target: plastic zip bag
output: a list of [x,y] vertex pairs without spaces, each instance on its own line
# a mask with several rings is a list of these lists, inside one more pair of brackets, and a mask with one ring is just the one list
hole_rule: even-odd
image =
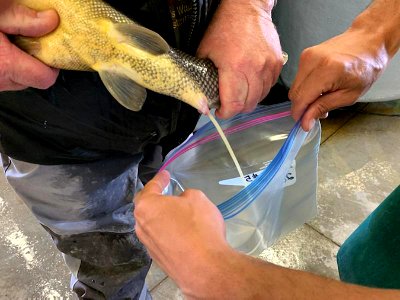
[[251,113],[238,115],[231,119],[219,121],[237,157],[245,176],[246,185],[240,177],[219,135],[211,122],[204,125],[182,144],[168,154],[161,169],[167,169],[171,175],[171,182],[166,193],[178,195],[187,188],[200,189],[216,204],[225,219],[228,242],[237,250],[253,255],[257,255],[281,236],[298,227],[316,215],[317,158],[320,139],[320,126],[318,122],[309,133],[302,131],[299,122],[295,124],[290,114],[290,102],[272,106],[261,106]]

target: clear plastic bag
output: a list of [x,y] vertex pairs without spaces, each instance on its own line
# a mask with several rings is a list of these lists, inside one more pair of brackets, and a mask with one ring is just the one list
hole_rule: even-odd
[[237,157],[245,176],[246,186],[240,177],[228,152],[214,126],[210,123],[205,124],[182,144],[168,154],[161,169],[167,169],[171,175],[171,182],[166,193],[178,195],[187,188],[200,189],[216,204],[225,219],[228,242],[235,248],[250,255],[257,255],[282,235],[300,226],[316,214],[317,157],[320,139],[320,126],[318,122],[309,133],[304,132],[298,123],[294,122],[290,115],[290,102],[272,106],[261,106],[249,114],[242,114],[228,120],[221,120],[220,124],[226,135]]

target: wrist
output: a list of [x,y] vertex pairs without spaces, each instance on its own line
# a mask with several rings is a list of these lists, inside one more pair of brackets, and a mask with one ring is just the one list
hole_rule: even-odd
[[382,2],[377,1],[375,2],[355,19],[350,27],[350,30],[356,30],[361,31],[378,45],[381,45],[386,51],[390,58],[394,56],[399,49],[400,45],[400,32],[398,29],[400,25],[400,13],[398,8],[392,10],[384,7]]
[[[188,270],[188,276],[182,276],[182,281],[176,281],[187,299],[216,299],[227,298],[225,297],[231,293],[230,289],[236,289],[235,278],[237,276],[242,276],[242,272],[240,270],[243,264],[243,255],[236,251],[226,244],[217,248],[213,246],[213,249],[204,249],[203,253],[198,255],[195,263],[191,262],[190,264],[190,270]],[[197,249],[196,253],[200,253]]]
[[195,281],[186,280],[182,285],[178,283],[184,294],[187,299],[255,299],[271,295],[271,293],[266,291],[260,294],[261,286],[265,286],[269,271],[273,265],[248,256],[233,249],[228,246],[218,251],[210,251],[205,255],[205,259],[201,261],[202,269],[192,268],[191,273]]

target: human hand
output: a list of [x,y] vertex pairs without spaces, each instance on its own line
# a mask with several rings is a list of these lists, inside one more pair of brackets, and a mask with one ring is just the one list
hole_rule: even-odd
[[218,69],[219,77],[219,89],[221,106],[215,113],[220,118],[229,118],[240,112],[251,112],[260,101],[264,99],[277,80],[283,65],[282,53],[279,38],[271,18],[272,0],[253,0],[249,1],[223,0],[220,5],[198,48],[198,56],[211,59]]
[[200,190],[187,190],[179,196],[163,196],[162,192],[169,183],[170,178],[168,172],[164,171],[159,173],[150,181],[146,185],[143,190],[136,195],[134,215],[136,222],[135,229],[140,241],[146,246],[151,256],[159,265],[181,288],[184,292],[190,294],[185,288],[198,288],[200,292],[206,291],[208,287],[202,286],[202,280],[206,278],[201,276],[205,273],[212,273],[213,265],[219,263],[221,257],[232,251],[225,239],[225,226],[222,216],[218,210]]
[[13,1],[2,1],[0,8],[0,91],[21,90],[30,87],[45,89],[54,84],[58,74],[58,70],[49,67],[18,48],[8,40],[6,34],[29,36],[30,37],[38,37],[46,34],[55,29],[58,25],[59,19],[57,13],[53,10],[37,12],[19,4],[14,4]]
[[350,105],[356,102],[358,98],[364,94],[378,78],[388,64],[389,56],[382,41],[378,39],[374,33],[364,30],[350,29],[345,32],[316,46],[304,50],[300,58],[299,68],[295,79],[289,92],[289,97],[292,102],[292,116],[297,121],[303,114],[302,125],[303,129],[307,131],[311,129],[316,119],[326,117],[329,111],[341,107]]

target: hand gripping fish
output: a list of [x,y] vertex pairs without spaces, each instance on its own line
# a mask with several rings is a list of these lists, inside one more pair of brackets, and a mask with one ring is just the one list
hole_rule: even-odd
[[203,113],[207,113],[210,108],[219,107],[218,78],[217,70],[210,60],[196,58],[171,48],[161,36],[154,32],[139,25],[100,0],[16,0],[21,4],[37,10],[54,9],[58,12],[60,19],[59,27],[50,34],[39,38],[17,37],[15,42],[19,47],[51,67],[63,69],[89,71],[97,71],[107,89],[120,104],[129,109],[135,111],[140,110],[146,98],[146,88],[181,100],[196,108]]

